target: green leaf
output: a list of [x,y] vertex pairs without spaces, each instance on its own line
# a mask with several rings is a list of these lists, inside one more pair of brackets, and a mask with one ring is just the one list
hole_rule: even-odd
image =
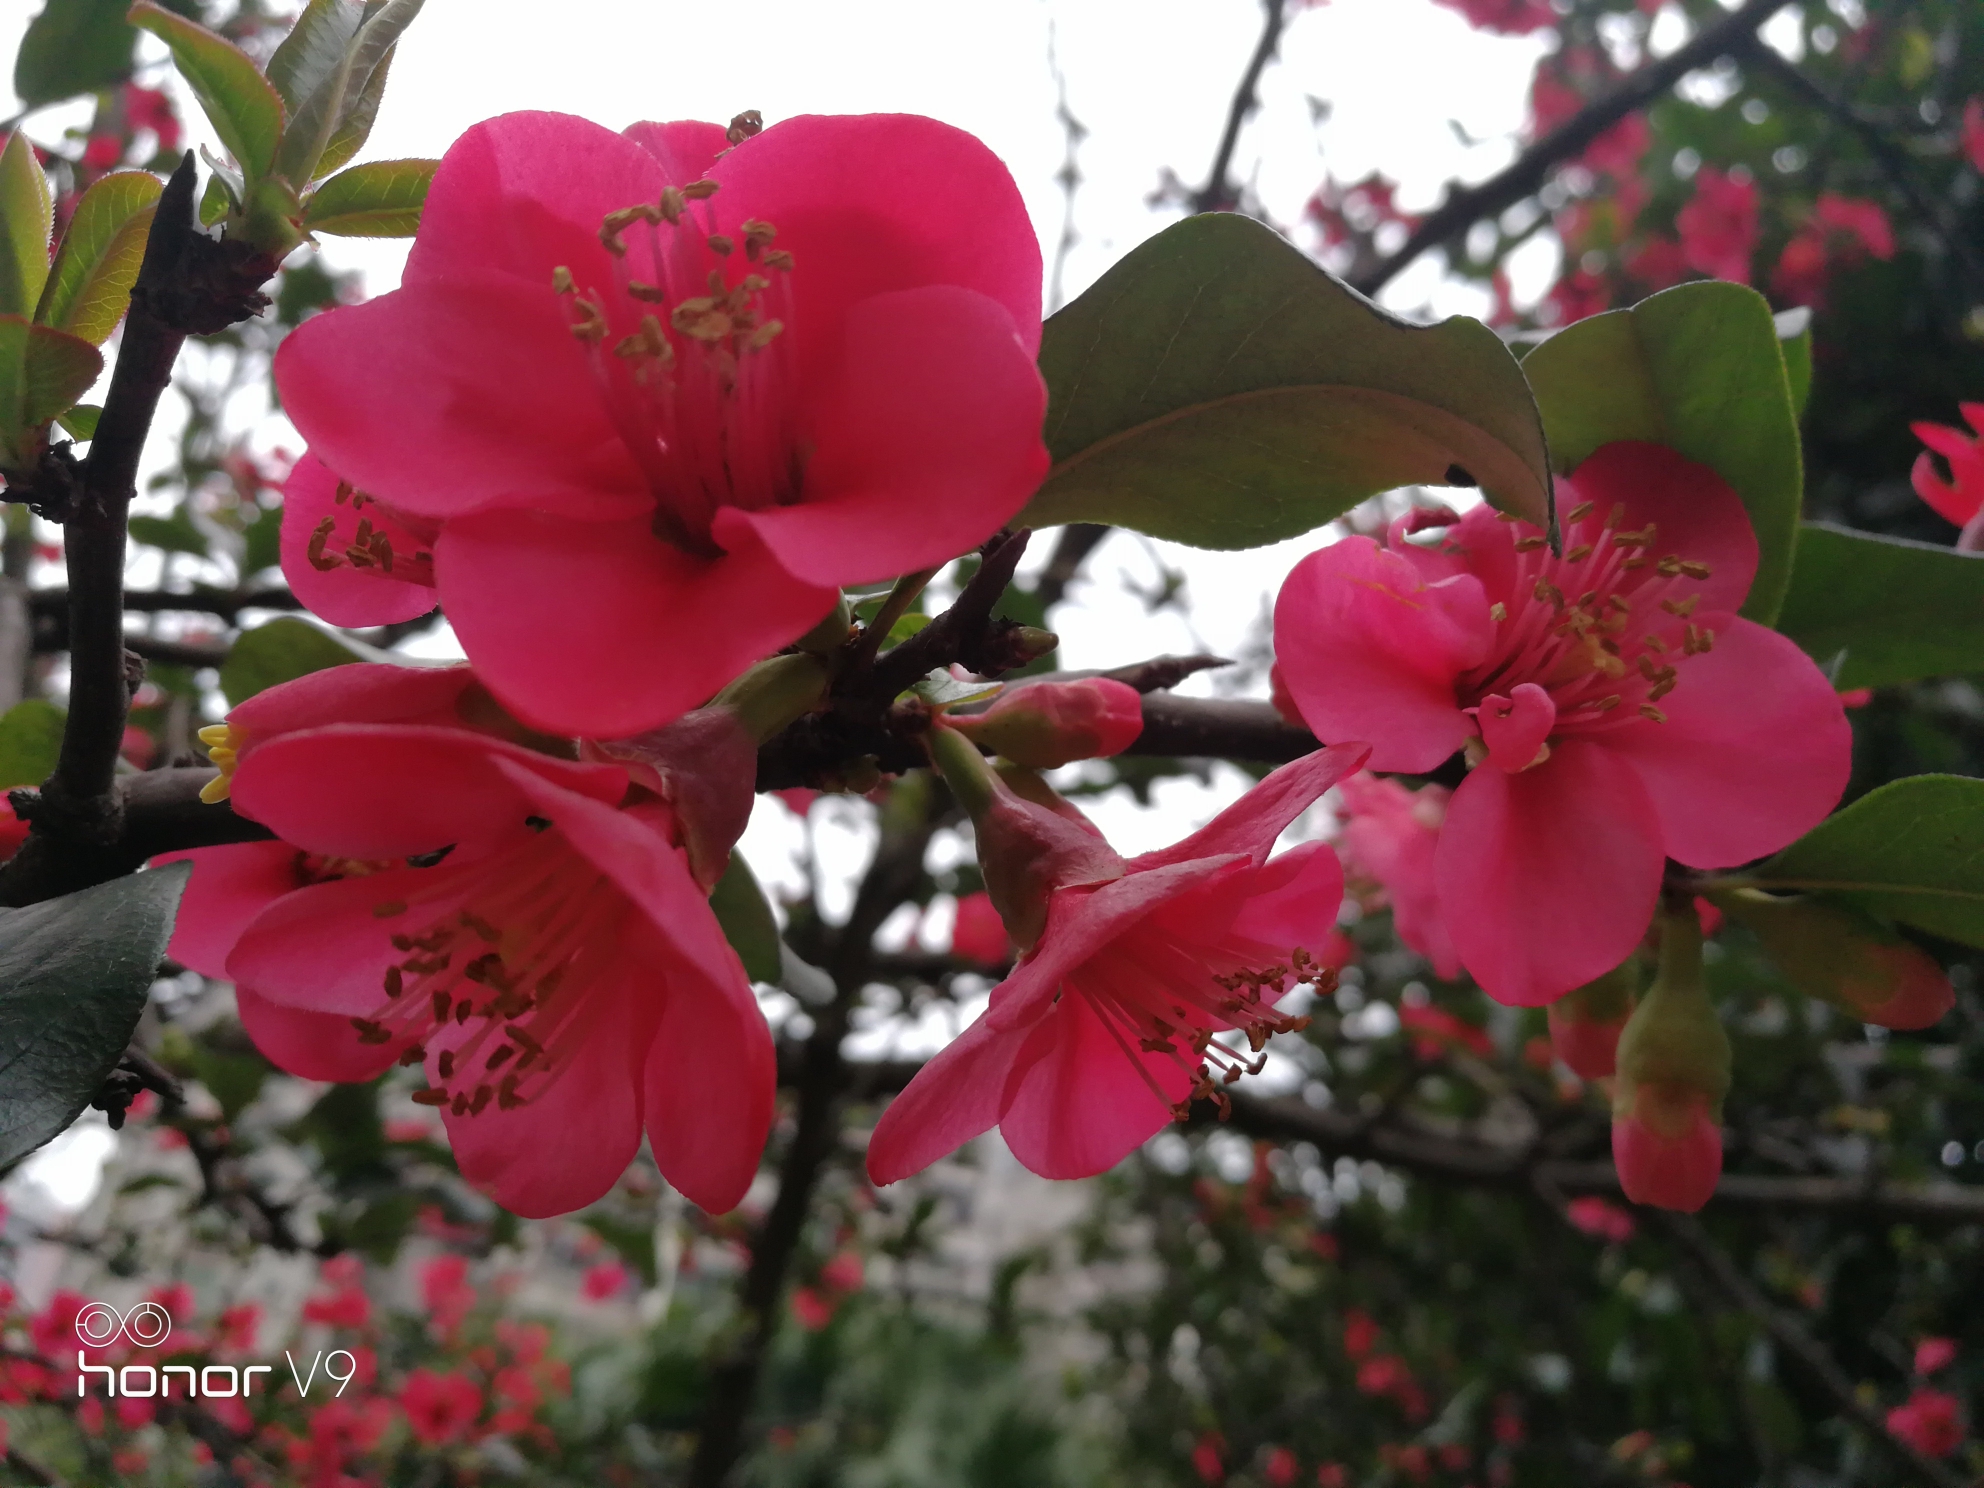
[[[1841,1009],[1858,1020],[1893,1027],[1918,1027],[1941,1011],[1917,997],[1899,997],[1918,970],[1934,971],[1934,963],[1890,929],[1856,909],[1817,895],[1779,896],[1743,889],[1711,891],[1707,898],[1752,933],[1789,981],[1802,992]],[[1903,1021],[1889,1021],[1900,1013]]]
[[1529,351],[1522,365],[1536,394],[1558,472],[1571,471],[1602,444],[1623,440],[1658,442],[1716,470],[1740,494],[1755,529],[1760,551],[1758,571],[1742,613],[1758,623],[1772,623],[1790,580],[1802,489],[1800,447],[1784,356],[1767,302],[1752,289],[1729,283],[1702,280],[1660,292],[1628,310],[1605,312],[1574,323]]
[[1774,323],[1785,365],[1794,418],[1801,419],[1808,402],[1813,374],[1812,313],[1808,307],[1798,307],[1775,314]]
[[220,689],[231,707],[271,687],[321,669],[357,661],[371,661],[404,664],[405,659],[329,632],[302,617],[281,616],[239,636],[219,672]]
[[118,1062],[137,1024],[166,946],[191,865],[174,863],[23,908],[0,910],[0,1166],[14,1163],[64,1130],[87,1107]]
[[1825,524],[1805,523],[1799,540],[1797,565],[1776,626],[1828,670],[1841,690],[1884,686],[1978,669],[1984,660],[1984,558],[1946,547],[1878,536]]
[[102,357],[94,346],[68,333],[37,325],[18,315],[0,315],[0,439],[10,447],[15,458],[23,458],[33,433],[69,409],[94,382],[102,370]]
[[175,508],[170,516],[133,515],[129,520],[129,535],[134,541],[171,552],[182,552],[204,557],[210,553],[209,538],[192,520],[184,506]]
[[24,107],[32,107],[106,89],[130,75],[136,36],[126,19],[126,0],[48,0],[44,8],[28,26],[14,65],[14,89]]
[[321,83],[339,67],[365,16],[362,0],[311,0],[269,60],[266,74],[292,115]]
[[305,204],[303,225],[313,233],[360,237],[411,237],[418,229],[421,212],[438,160],[402,160],[371,162],[354,167],[326,180]]
[[75,334],[92,344],[102,344],[125,313],[141,261],[162,184],[154,175],[139,171],[119,171],[104,176],[90,186],[78,202],[34,312],[36,322]]
[[1867,913],[1971,945],[1984,946],[1984,780],[1944,775],[1921,775],[1894,781],[1864,796],[1823,823],[1767,863],[1744,876],[1752,885],[1775,891],[1821,893],[1836,897]]
[[250,179],[269,174],[284,132],[285,113],[282,99],[247,54],[223,37],[148,0],[137,0],[128,13],[132,23],[157,35],[167,44],[181,73],[222,142]]
[[[285,130],[276,160],[276,172],[299,189],[333,167],[327,161],[331,144],[363,99],[373,76],[425,0],[389,0],[372,12],[345,49],[341,60],[320,80],[296,108],[289,127]],[[377,98],[369,106],[376,112]]]
[[389,48],[362,87],[347,101],[343,118],[334,131],[316,165],[316,174],[321,177],[337,171],[354,157],[369,138],[382,100],[396,48]]
[[782,964],[779,935],[772,909],[743,855],[733,850],[727,868],[710,895],[710,905],[730,945],[736,951],[747,975],[754,981],[775,983],[780,979]]
[[76,404],[57,418],[60,425],[78,441],[92,440],[102,413],[102,407],[95,405]]
[[59,753],[66,714],[63,710],[42,699],[25,699],[0,716],[0,790],[24,786],[38,786],[53,773]]
[[49,248],[53,224],[53,200],[49,184],[25,135],[16,129],[0,151],[0,313],[31,315],[49,276]]
[[199,221],[203,227],[211,227],[218,223],[232,211],[239,211],[240,198],[231,188],[226,176],[221,170],[214,170],[210,175],[202,194],[198,209]]
[[1535,405],[1514,358],[1493,331],[1463,316],[1424,328],[1393,319],[1328,275],[1269,229],[1239,215],[1206,214],[1179,222],[1137,248],[1046,325],[1039,362],[1050,393],[1045,435],[1054,466],[1019,522],[1036,527],[1078,521],[1106,522],[1204,547],[1231,549],[1261,545],[1309,531],[1373,494],[1410,483],[1482,485],[1498,505],[1543,524],[1550,519],[1548,457]]
[[240,575],[244,579],[280,564],[280,534],[281,508],[265,508],[243,528],[245,542]]
[[908,689],[927,704],[936,707],[958,706],[991,698],[1003,690],[1003,684],[996,682],[967,682],[958,680],[944,669],[934,669]]

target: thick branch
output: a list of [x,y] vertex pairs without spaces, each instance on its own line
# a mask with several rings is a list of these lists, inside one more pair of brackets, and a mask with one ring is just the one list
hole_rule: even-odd
[[1189,698],[1154,691],[1143,699],[1144,731],[1125,753],[1166,757],[1208,757],[1276,764],[1292,761],[1321,747],[1311,732],[1288,724],[1269,703],[1240,700]]
[[[253,609],[296,611],[303,607],[287,587],[274,587],[245,591],[231,591],[197,587],[188,591],[128,590],[123,593],[122,606],[126,612],[179,612],[214,615],[230,622],[243,611]],[[31,591],[29,605],[37,619],[65,616],[71,603],[67,588],[55,587]]]
[[1864,1398],[1822,1345],[1791,1315],[1774,1305],[1691,1216],[1663,1212],[1658,1216],[1661,1227],[1732,1302],[1749,1315],[1825,1390],[1841,1413],[1859,1423],[1873,1438],[1905,1463],[1919,1480],[1936,1488],[1968,1488],[1974,1478],[1926,1456],[1888,1430],[1882,1410]]
[[1524,150],[1512,164],[1476,187],[1451,189],[1443,203],[1422,220],[1400,249],[1351,283],[1360,292],[1371,296],[1427,251],[1450,244],[1478,221],[1494,216],[1538,190],[1553,167],[1578,155],[1615,124],[1670,89],[1686,74],[1751,45],[1756,31],[1789,0],[1750,0],[1706,28],[1668,57],[1646,63],[1562,125]]

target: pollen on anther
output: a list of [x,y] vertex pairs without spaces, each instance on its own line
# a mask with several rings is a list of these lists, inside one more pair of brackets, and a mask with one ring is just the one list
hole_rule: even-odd
[[575,293],[575,281],[569,267],[561,265],[553,268],[552,281],[554,292],[560,295]]
[[703,200],[714,196],[719,189],[719,182],[705,178],[685,184],[680,189],[680,195],[687,200]]
[[1508,616],[1508,610],[1506,604],[1498,601],[1491,605],[1489,612],[1491,620],[1498,623],[1506,620]]
[[1591,514],[1596,504],[1588,500],[1576,505],[1564,514],[1564,522],[1569,523],[1574,523],[1582,520]]
[[1638,711],[1641,716],[1655,723],[1663,723],[1667,721],[1667,715],[1659,708],[1650,702],[1640,704]]
[[1514,540],[1514,547],[1517,552],[1525,552],[1534,551],[1545,546],[1547,539],[1540,535],[1525,535]]
[[763,129],[763,120],[761,112],[755,109],[746,109],[732,118],[726,131],[726,139],[733,146],[758,134]]
[[1593,550],[1593,545],[1586,543],[1575,546],[1564,553],[1565,561],[1573,563],[1580,562],[1589,556]]

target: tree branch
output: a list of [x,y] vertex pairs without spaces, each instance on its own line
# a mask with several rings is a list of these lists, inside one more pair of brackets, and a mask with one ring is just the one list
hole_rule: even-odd
[[1748,1315],[1825,1390],[1841,1413],[1860,1424],[1874,1439],[1903,1461],[1920,1480],[1938,1488],[1968,1488],[1974,1479],[1929,1457],[1888,1431],[1881,1409],[1865,1400],[1821,1344],[1792,1316],[1772,1303],[1690,1215],[1658,1212],[1658,1224],[1730,1300]]
[[1268,62],[1274,58],[1286,20],[1286,0],[1264,0],[1264,17],[1261,35],[1232,97],[1225,123],[1205,184],[1191,198],[1193,212],[1229,211],[1239,199],[1230,182],[1231,165],[1241,130],[1247,118],[1259,108],[1258,86]]
[[1495,215],[1536,191],[1556,165],[1578,155],[1615,124],[1674,86],[1682,77],[1752,43],[1756,30],[1790,0],[1750,0],[1709,26],[1668,57],[1643,65],[1610,91],[1522,152],[1511,165],[1473,188],[1451,188],[1442,204],[1422,220],[1399,250],[1350,282],[1361,293],[1372,296],[1424,253],[1462,236],[1476,222]]

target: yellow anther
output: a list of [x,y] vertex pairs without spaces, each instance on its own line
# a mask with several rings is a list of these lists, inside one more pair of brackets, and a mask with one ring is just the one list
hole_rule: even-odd
[[1606,712],[1618,706],[1622,701],[1622,695],[1614,694],[1602,698],[1592,705],[1599,712]]
[[673,350],[657,318],[651,314],[643,315],[638,331],[621,339],[614,349],[616,356],[629,360],[650,360],[666,364],[673,361]]
[[688,183],[680,188],[680,195],[687,200],[704,200],[716,194],[720,184],[706,178]]
[[784,329],[782,322],[774,319],[760,326],[750,336],[748,343],[751,350],[762,350],[772,342]]
[[1623,519],[1623,506],[1615,503],[1609,510],[1604,520],[1603,527],[1605,531],[1615,531]]
[[733,117],[726,131],[726,137],[729,143],[734,146],[758,134],[763,128],[762,114],[757,109],[748,109]]
[[[1666,645],[1657,634],[1649,633],[1643,639],[1648,649],[1657,652],[1664,652],[1668,649]],[[1642,660],[1643,664],[1646,660],[1643,656]]]
[[1582,520],[1591,514],[1595,507],[1595,503],[1591,501],[1583,501],[1564,514],[1564,520],[1569,523],[1574,523]]
[[575,293],[575,281],[569,267],[561,266],[554,267],[552,278],[554,292],[560,295]]
[[1490,606],[1489,615],[1494,622],[1499,623],[1506,620],[1508,615],[1507,606],[1501,602],[1497,602]]
[[794,265],[793,255],[788,251],[780,249],[774,249],[764,252],[763,261],[767,267],[790,273]]
[[1576,546],[1565,552],[1564,557],[1567,562],[1575,563],[1581,561],[1589,556],[1593,550],[1592,544],[1584,543]]
[[627,291],[630,297],[646,303],[665,303],[666,293],[660,287],[643,282],[630,280],[627,285]]
[[1660,709],[1649,702],[1641,704],[1638,711],[1641,716],[1655,723],[1663,723],[1667,721],[1667,715]]
[[1537,550],[1545,546],[1546,538],[1540,535],[1528,535],[1516,539],[1513,546],[1517,552],[1525,552]]
[[674,186],[664,187],[657,205],[662,219],[672,226],[679,222],[685,210],[685,202],[683,192]]
[[1681,573],[1681,560],[1678,555],[1670,554],[1661,557],[1656,565],[1657,572],[1664,577],[1675,577]]
[[336,517],[326,515],[313,531],[306,545],[306,558],[313,568],[321,572],[329,572],[340,566],[341,559],[326,552],[327,544],[334,531]]
[[1688,560],[1682,560],[1679,564],[1680,572],[1685,576],[1699,580],[1704,580],[1710,577],[1712,572],[1710,566],[1703,562]]
[[237,765],[239,752],[245,745],[245,737],[230,724],[224,722],[202,727],[197,734],[199,741],[207,747],[210,759],[220,773],[201,788],[200,798],[204,803],[215,804],[230,797],[232,776]]
[[718,341],[729,335],[733,328],[732,316],[720,307],[717,297],[698,297],[680,302],[671,313],[671,323],[675,329],[695,339],[710,342]]
[[706,239],[708,247],[714,252],[722,256],[727,256],[732,252],[735,245],[731,238],[722,234],[711,234]]
[[1676,600],[1669,598],[1660,600],[1660,607],[1668,613],[1679,618],[1685,618],[1692,614],[1697,607],[1700,599],[1699,594],[1692,594],[1682,600]]
[[336,486],[334,494],[334,502],[341,505],[355,496],[355,490],[350,483],[340,480]]
[[746,256],[752,261],[756,262],[776,236],[777,229],[768,222],[756,219],[746,219],[741,225]]
[[576,338],[596,344],[603,341],[609,330],[601,305],[585,296],[577,296],[573,302],[580,316],[568,328]]

